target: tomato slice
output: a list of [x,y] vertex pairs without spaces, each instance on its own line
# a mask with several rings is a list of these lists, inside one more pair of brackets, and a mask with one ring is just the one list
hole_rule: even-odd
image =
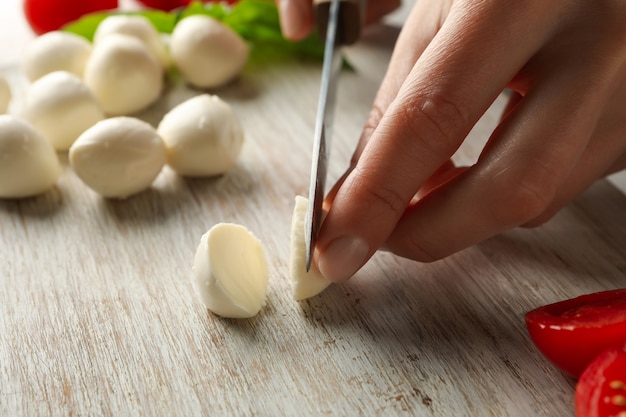
[[84,15],[98,11],[118,9],[118,0],[24,0],[23,6],[26,19],[35,33],[39,35],[50,31],[57,30],[65,25],[78,19]]
[[626,289],[613,290],[584,295],[571,299],[544,306],[527,313],[525,317],[526,325],[531,338],[538,348],[551,362],[564,371],[575,377],[579,377],[582,372],[591,361],[603,351],[609,348],[618,348],[626,344]]
[[[190,4],[192,0],[138,0],[141,4],[149,8],[167,11],[170,11]],[[237,2],[237,0],[201,0],[205,3],[217,2],[222,1],[228,4],[233,4]]]
[[170,11],[175,9],[189,4],[191,0],[138,0],[141,4],[147,7],[159,10]]
[[577,417],[626,417],[626,347],[619,349],[609,349],[600,354],[586,369],[582,374],[576,388],[575,398],[576,412]]

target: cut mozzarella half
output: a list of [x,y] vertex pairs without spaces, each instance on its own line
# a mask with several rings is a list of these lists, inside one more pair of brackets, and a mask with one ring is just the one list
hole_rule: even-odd
[[227,318],[249,318],[255,316],[265,304],[268,282],[268,264],[262,243],[249,231],[243,226],[230,223],[218,223],[202,236],[201,240],[196,252],[193,267],[196,287],[200,297],[205,306],[215,314]]
[[290,246],[290,273],[293,291],[293,297],[297,300],[303,300],[317,295],[329,286],[332,282],[321,274],[315,263],[312,263],[308,273],[306,269],[305,219],[306,214],[308,207],[308,199],[301,196],[296,196],[291,225]]

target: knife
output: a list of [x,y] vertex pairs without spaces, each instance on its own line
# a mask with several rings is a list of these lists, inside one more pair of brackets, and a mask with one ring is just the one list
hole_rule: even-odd
[[322,221],[322,204],[325,194],[325,186],[335,106],[337,85],[342,63],[341,47],[356,42],[360,35],[365,9],[365,0],[314,0],[314,4],[318,31],[324,38],[325,45],[320,90],[314,134],[309,192],[309,204],[305,219],[306,270],[309,271],[311,265],[313,252]]

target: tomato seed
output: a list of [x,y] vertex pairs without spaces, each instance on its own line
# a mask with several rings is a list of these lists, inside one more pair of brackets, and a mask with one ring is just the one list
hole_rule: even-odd
[[620,406],[626,406],[626,396],[620,395],[616,395],[611,398],[611,402],[613,405]]
[[626,389],[626,384],[622,381],[616,380],[614,380],[609,383],[610,388],[618,390],[619,389]]

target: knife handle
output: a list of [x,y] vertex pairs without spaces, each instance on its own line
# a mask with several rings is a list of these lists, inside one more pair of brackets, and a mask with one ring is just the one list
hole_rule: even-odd
[[[340,45],[349,45],[354,43],[359,39],[364,21],[365,11],[367,0],[340,0],[339,14],[339,18],[337,30],[337,39],[336,43]],[[315,10],[317,27],[320,36],[325,37],[329,17],[330,5],[333,0],[313,0]]]

